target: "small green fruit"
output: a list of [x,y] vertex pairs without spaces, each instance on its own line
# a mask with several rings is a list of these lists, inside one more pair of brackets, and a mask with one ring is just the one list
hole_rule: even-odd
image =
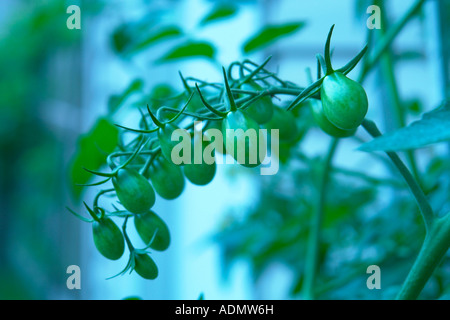
[[349,130],[355,129],[362,123],[368,110],[368,101],[366,93],[364,89],[359,83],[348,78],[340,72],[334,72],[324,78],[321,89],[321,97],[323,108],[325,115],[330,122],[340,129]]

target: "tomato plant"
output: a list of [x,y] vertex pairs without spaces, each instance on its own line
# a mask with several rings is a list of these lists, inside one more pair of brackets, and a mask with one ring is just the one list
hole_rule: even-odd
[[[244,219],[228,224],[216,235],[223,247],[224,256],[231,260],[243,256],[249,258],[258,277],[273,261],[280,260],[297,272],[291,295],[310,299],[339,297],[340,285],[333,282],[333,257],[349,248],[362,257],[374,246],[373,259],[334,262],[354,276],[364,266],[381,264],[387,268],[400,259],[398,247],[409,257],[409,272],[404,279],[392,281],[399,288],[388,298],[417,299],[430,279],[435,275],[443,283],[449,282],[439,269],[446,256],[450,241],[450,217],[444,204],[437,206],[430,198],[437,197],[448,202],[437,176],[448,169],[444,160],[429,164],[426,178],[421,177],[414,150],[450,139],[448,128],[449,110],[448,103],[424,114],[422,118],[409,124],[396,89],[391,58],[387,53],[399,32],[424,4],[419,0],[388,33],[372,34],[358,53],[339,68],[332,64],[331,43],[334,25],[330,27],[322,53],[316,56],[317,77],[304,86],[283,78],[269,67],[270,57],[259,64],[247,58],[222,67],[220,79],[200,79],[194,75],[185,78],[179,71],[181,90],[151,98],[143,94],[137,104],[137,120],[130,128],[116,122],[120,130],[117,148],[105,159],[112,172],[86,170],[105,179],[86,186],[100,186],[112,180],[113,188],[100,190],[92,204],[109,227],[95,235],[105,241],[96,247],[106,258],[115,259],[124,250],[116,239],[123,237],[130,253],[129,261],[121,273],[135,270],[143,279],[155,279],[159,272],[156,263],[150,256],[151,250],[165,251],[171,243],[169,228],[164,221],[165,211],[158,214],[151,211],[157,195],[166,200],[174,200],[181,197],[186,187],[185,178],[194,185],[205,186],[212,182],[218,169],[215,163],[195,162],[195,152],[203,154],[207,148],[215,145],[214,156],[231,155],[235,162],[251,173],[262,168],[266,159],[277,157],[282,161],[280,174],[270,178],[260,178],[260,196]],[[390,88],[398,119],[397,129],[383,136],[371,111],[381,107],[366,94],[365,79],[378,63],[385,64],[382,70],[391,81]],[[381,161],[390,173],[389,178],[371,176],[365,163],[358,168],[343,168],[334,162],[338,148],[346,143],[358,143],[358,151]],[[189,47],[187,55],[202,56],[213,60],[215,52],[207,43],[191,40],[165,54],[159,61],[174,61]],[[264,46],[260,37],[284,36],[300,28],[302,23],[281,26],[269,26],[249,40],[243,47],[247,53]],[[181,137],[188,137],[189,163],[173,163],[174,151],[185,139],[177,140],[173,136],[182,131]],[[308,151],[308,137],[316,134],[326,139],[328,145],[323,155],[311,155]],[[128,219],[132,219],[145,248],[137,250],[128,236],[126,226]],[[102,207],[99,200],[106,192],[117,198],[120,206]],[[397,200],[384,207],[383,190],[395,191]],[[109,217],[123,219],[122,232],[118,233]],[[404,221],[404,225],[388,222],[392,212],[397,212],[396,221]],[[381,211],[378,215],[368,215],[369,209]],[[360,72],[359,77],[348,75],[356,69]],[[111,253],[106,250],[107,242],[111,241]],[[352,277],[352,281],[360,281],[360,275]],[[362,247],[354,248],[353,243],[360,243]],[[207,130],[197,136],[198,129]],[[405,151],[405,160],[398,155]],[[103,225],[94,220],[96,228]],[[273,153],[272,147],[281,149]],[[384,151],[382,156],[374,151]],[[115,236],[104,236],[109,232]]]

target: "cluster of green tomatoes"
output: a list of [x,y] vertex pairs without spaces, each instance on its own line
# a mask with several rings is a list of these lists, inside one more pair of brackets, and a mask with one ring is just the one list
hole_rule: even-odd
[[[231,75],[232,64],[227,71],[223,69],[223,84],[219,85],[204,82],[192,88],[180,74],[185,90],[182,94],[189,99],[182,109],[161,107],[154,113],[147,104],[147,113],[141,112],[140,128],[129,128],[117,125],[135,136],[129,143],[118,147],[117,151],[109,155],[107,161],[111,171],[107,173],[87,170],[106,179],[90,185],[99,185],[111,180],[113,188],[101,190],[95,198],[93,207],[85,206],[92,219],[87,219],[71,211],[82,220],[92,223],[93,239],[97,249],[106,259],[117,260],[123,256],[126,245],[130,253],[128,262],[121,274],[133,270],[144,279],[155,279],[158,274],[158,269],[148,250],[164,251],[170,246],[170,234],[167,225],[152,209],[155,203],[157,194],[164,199],[173,200],[181,195],[185,186],[185,179],[196,185],[207,185],[213,180],[216,173],[216,163],[197,162],[193,160],[187,164],[175,164],[172,160],[172,152],[178,141],[174,141],[172,135],[174,131],[183,128],[191,133],[193,150],[199,138],[202,150],[208,146],[207,139],[195,136],[194,120],[201,120],[205,128],[215,128],[223,132],[223,152],[232,155],[238,163],[246,167],[257,167],[261,162],[249,163],[251,142],[259,145],[259,141],[252,141],[243,135],[228,135],[229,130],[246,130],[278,129],[280,141],[293,141],[301,133],[290,110],[308,98],[315,121],[324,132],[335,137],[348,137],[353,135],[367,113],[368,104],[366,94],[361,85],[345,76],[361,58],[365,50],[343,68],[335,71],[330,65],[329,46],[332,28],[327,41],[324,59],[318,61],[326,74],[307,88],[300,88],[288,82],[283,81],[264,68],[267,61],[253,69],[242,63],[233,64],[240,66],[240,78],[234,79]],[[114,211],[108,212],[99,205],[99,198],[108,193],[115,195],[123,209],[113,206]],[[127,234],[127,221],[131,218],[134,222],[135,229],[145,244],[144,248],[135,248]],[[272,98],[278,94],[296,95],[290,106],[283,108],[273,103]],[[234,139],[234,148],[238,147],[241,138],[246,152],[244,161],[236,159],[237,152],[228,148],[229,139]],[[205,97],[201,90],[215,89],[218,94]],[[125,218],[121,230],[112,217]],[[281,86],[273,86],[266,80],[270,78],[277,80]]]

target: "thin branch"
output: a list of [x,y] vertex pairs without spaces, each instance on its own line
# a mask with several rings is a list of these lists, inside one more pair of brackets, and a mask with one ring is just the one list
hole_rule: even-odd
[[[423,218],[427,231],[429,230],[434,219],[433,211],[424,193],[417,182],[412,175],[400,158],[395,152],[385,152],[389,157],[405,180],[414,196],[416,200]],[[378,137],[382,135],[375,123],[367,119],[363,121],[362,125],[367,132],[374,138]]]

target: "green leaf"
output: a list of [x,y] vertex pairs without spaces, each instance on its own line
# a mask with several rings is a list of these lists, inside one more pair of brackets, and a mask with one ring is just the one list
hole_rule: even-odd
[[278,25],[272,25],[266,26],[259,31],[244,43],[243,50],[246,54],[247,53],[253,52],[264,48],[270,45],[284,37],[286,37],[298,31],[305,26],[305,22],[294,22]]
[[129,44],[132,40],[132,38],[129,31],[127,26],[126,25],[122,25],[116,29],[111,36],[111,43],[113,50],[119,53],[120,53],[124,52],[129,45]]
[[449,102],[432,111],[424,114],[421,120],[415,121],[408,126],[397,130],[374,139],[360,146],[358,149],[364,151],[397,151],[421,148],[431,144],[450,140],[450,104]]
[[131,296],[123,298],[123,300],[141,300],[143,299],[137,296]]
[[222,3],[217,5],[201,20],[200,25],[202,26],[228,18],[232,17],[233,16],[237,13],[238,10],[234,5]]
[[137,91],[141,90],[144,84],[142,80],[140,79],[134,79],[130,84],[124,91],[123,93],[119,94],[111,95],[108,101],[108,109],[110,113],[114,113],[123,103],[130,95]]
[[121,25],[114,31],[111,37],[112,45],[113,48],[116,52],[124,55],[129,54],[134,54],[155,44],[163,41],[176,38],[181,36],[184,34],[181,28],[175,25],[169,25],[157,27],[155,25],[152,21],[143,20],[139,22]]
[[106,163],[107,154],[112,152],[118,143],[119,131],[115,125],[111,123],[109,119],[100,117],[89,132],[79,137],[75,153],[72,159],[70,167],[70,178],[72,191],[75,198],[79,198],[83,189],[75,184],[86,184],[93,176],[93,175],[84,170],[83,167],[89,168],[93,170],[97,170]]
[[137,41],[130,50],[130,52],[136,52],[146,48],[158,42],[165,40],[176,38],[183,35],[183,31],[179,27],[175,26],[165,26],[144,36],[141,40]]
[[182,59],[193,58],[197,57],[198,58],[205,58],[214,59],[216,51],[213,45],[207,42],[199,41],[188,41],[180,45],[179,45],[172,49],[157,60],[158,63],[169,62]]

